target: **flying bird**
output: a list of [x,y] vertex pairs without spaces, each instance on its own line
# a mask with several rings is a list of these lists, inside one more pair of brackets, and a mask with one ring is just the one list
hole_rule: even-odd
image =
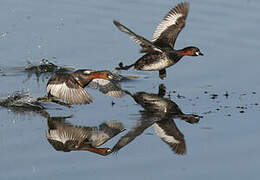
[[118,22],[114,20],[113,22],[117,27],[121,31],[129,35],[131,39],[141,46],[140,53],[147,53],[135,62],[135,63],[128,66],[123,66],[121,62],[118,69],[122,69],[126,70],[134,66],[135,70],[150,71],[159,71],[159,77],[163,80],[166,76],[166,68],[167,68],[177,63],[182,57],[186,55],[191,56],[201,56],[204,54],[197,47],[193,46],[189,46],[179,50],[174,49],[175,42],[179,34],[185,25],[189,9],[189,3],[183,2],[170,10],[163,19],[154,32],[152,42],[139,35],[135,33],[131,30]]
[[[56,74],[50,78],[47,84],[47,96],[50,97],[55,97],[63,100],[70,104],[87,104],[93,102],[93,98],[91,96],[84,88],[88,85],[93,81],[97,79],[99,79],[103,80],[103,85],[105,80],[108,82],[104,84],[107,86],[110,82],[116,78],[112,72],[106,70],[100,71],[96,71],[88,69],[81,69],[71,73],[62,73]],[[103,87],[102,91],[104,91],[108,88]]]

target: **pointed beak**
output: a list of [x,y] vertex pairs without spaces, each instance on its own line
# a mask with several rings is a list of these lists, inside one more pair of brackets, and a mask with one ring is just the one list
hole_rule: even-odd
[[201,56],[205,55],[204,54],[200,52],[198,54]]

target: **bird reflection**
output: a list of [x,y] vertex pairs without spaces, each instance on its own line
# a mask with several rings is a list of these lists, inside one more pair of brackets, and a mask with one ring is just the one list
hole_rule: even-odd
[[141,112],[141,118],[134,127],[130,129],[128,133],[122,137],[120,139],[112,149],[115,152],[119,151],[122,148],[128,144],[132,141],[138,136],[142,134],[147,128],[153,125],[155,132],[162,140],[164,142],[169,145],[172,151],[176,153],[181,155],[186,154],[186,146],[184,136],[177,127],[173,119],[175,118],[179,118],[191,124],[196,123],[200,120],[199,116],[192,114],[184,114],[175,102],[167,98],[164,98],[166,90],[165,86],[162,83],[159,87],[159,93],[155,94],[143,92],[139,92],[132,94],[126,90],[126,93],[130,95],[134,100],[144,108],[144,111]]
[[46,137],[48,141],[52,146],[55,150],[60,151],[68,152],[73,151],[89,151],[101,155],[105,156],[111,153],[113,151],[109,148],[97,148],[124,130],[122,123],[114,121],[110,121],[102,123],[97,127],[77,126],[65,121],[65,119],[71,116],[65,117],[51,117],[47,114],[48,124],[48,129],[46,133]]
[[108,121],[103,123],[98,126],[94,127],[81,126],[73,125],[65,120],[73,116],[55,117],[51,117],[44,106],[34,98],[33,98],[29,92],[23,91],[16,91],[4,99],[0,99],[0,106],[5,107],[17,114],[26,115],[38,114],[47,119],[48,129],[46,133],[46,137],[48,141],[53,147],[55,150],[60,151],[68,152],[73,151],[89,151],[101,155],[105,156],[111,153],[113,151],[109,148],[97,148],[124,130],[123,124],[119,122],[113,121]]

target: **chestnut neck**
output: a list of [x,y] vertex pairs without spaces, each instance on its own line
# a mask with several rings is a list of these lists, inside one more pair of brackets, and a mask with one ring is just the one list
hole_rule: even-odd
[[92,80],[97,78],[104,79],[108,79],[106,74],[104,73],[98,72],[94,72],[88,75],[81,75],[77,76],[78,78],[78,83],[82,86],[80,87],[84,87],[88,85]]
[[88,78],[92,80],[97,78],[104,79],[108,79],[106,74],[101,72],[94,72],[90,74]]
[[186,56],[193,56],[194,55],[193,50],[192,48],[183,48],[185,49],[177,50],[177,53],[182,56],[188,55]]

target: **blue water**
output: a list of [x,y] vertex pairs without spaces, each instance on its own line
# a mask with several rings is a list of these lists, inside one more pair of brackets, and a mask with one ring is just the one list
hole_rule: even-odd
[[[150,93],[157,93],[159,84],[163,83],[167,87],[167,92],[177,91],[171,94],[171,99],[186,113],[194,113],[204,116],[198,124],[189,124],[180,120],[174,120],[178,128],[184,135],[187,148],[187,154],[183,156],[174,154],[166,144],[157,136],[152,127],[146,129],[144,133],[117,153],[105,157],[89,152],[56,152],[48,142],[45,136],[47,129],[47,120],[38,114],[30,112],[24,113],[15,113],[5,108],[0,108],[0,152],[1,156],[0,167],[0,179],[116,179],[237,179],[259,179],[260,158],[259,127],[260,104],[259,99],[260,90],[259,79],[259,34],[260,2],[256,0],[245,0],[217,1],[195,0],[190,2],[190,9],[186,26],[180,34],[175,46],[177,49],[191,45],[197,46],[204,53],[204,57],[184,57],[179,63],[167,69],[167,80],[160,80],[157,72],[140,72],[133,70],[122,73],[139,76],[139,79],[121,83],[122,87],[133,93],[143,91]],[[121,1],[83,1],[79,0],[67,1],[2,0],[0,7],[0,76],[1,84],[0,97],[3,98],[14,91],[24,89],[29,91],[35,97],[44,96],[47,79],[41,77],[38,83],[35,75],[26,81],[27,76],[25,72],[10,70],[10,67],[18,67],[26,65],[28,61],[36,63],[45,58],[60,65],[71,66],[77,68],[106,69],[112,70],[121,60],[126,64],[131,64],[142,55],[138,54],[139,47],[113,25],[112,21],[115,19],[150,40],[155,29],[165,14],[180,1],[150,1],[146,0],[125,2]],[[74,115],[68,121],[77,125],[96,126],[107,120],[115,120],[123,123],[126,130],[105,144],[109,147],[113,147],[117,140],[135,125],[140,117],[139,111],[143,108],[135,103],[131,97],[126,95],[120,99],[106,96],[95,90],[87,89],[95,100],[92,104],[74,107],[70,109],[51,104],[46,104],[48,112],[53,116],[59,116]],[[211,94],[217,94],[217,99],[211,99]],[[228,99],[223,95],[228,91]],[[178,94],[186,98],[177,98]],[[111,105],[112,101],[116,104]]]

